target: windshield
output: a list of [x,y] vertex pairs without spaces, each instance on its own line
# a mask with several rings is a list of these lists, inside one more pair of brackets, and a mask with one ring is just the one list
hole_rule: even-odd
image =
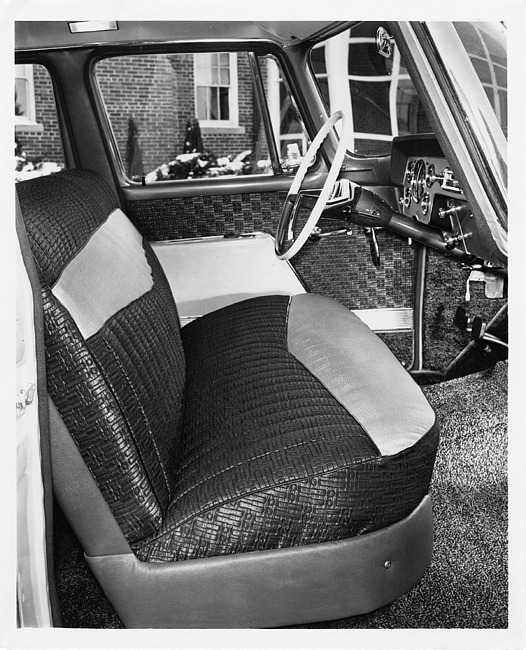
[[496,204],[500,222],[505,226],[507,222],[505,207],[507,200],[507,82],[506,27],[501,23],[459,23],[431,22],[425,24],[439,54],[439,62],[445,75],[449,78],[453,94],[451,98],[457,105],[463,115],[463,124],[476,151],[480,173],[493,184]]
[[354,154],[369,156],[389,155],[391,151],[391,144],[394,137],[406,135],[432,132],[432,128],[399,50],[393,42],[391,54],[386,57],[379,53],[377,45],[378,30],[384,28],[385,23],[368,21],[357,23],[350,28],[314,46],[310,55],[310,63],[329,113],[342,109],[351,121],[351,136],[346,146]]
[[507,137],[507,117],[508,113],[507,96],[507,65],[506,38],[506,28],[500,23],[479,23],[457,22],[453,24],[457,33],[486,94],[495,115],[505,136]]

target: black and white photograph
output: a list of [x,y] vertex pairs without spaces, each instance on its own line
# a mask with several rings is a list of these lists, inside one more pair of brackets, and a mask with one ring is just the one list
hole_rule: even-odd
[[[199,2],[128,5],[122,2],[66,3],[61,0],[3,2],[2,41],[5,274],[13,296],[5,366],[14,382],[7,384],[2,482],[5,535],[3,542],[1,648],[525,648],[525,268],[525,3],[436,3],[428,15],[414,3],[333,3],[312,7]],[[11,400],[16,382],[16,422]]]

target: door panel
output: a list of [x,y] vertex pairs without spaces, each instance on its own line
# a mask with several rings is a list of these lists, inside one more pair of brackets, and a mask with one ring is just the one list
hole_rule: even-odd
[[288,261],[278,259],[274,253],[274,240],[269,234],[255,233],[244,237],[209,237],[154,243],[153,248],[168,278],[176,302],[180,320],[182,326],[200,316],[242,300],[262,295],[295,295],[306,291]]
[[[95,72],[120,165],[117,175],[125,210],[142,235],[152,242],[167,242],[199,237],[222,236],[230,237],[259,232],[274,235],[294,170],[306,152],[309,138],[297,109],[299,99],[291,91],[277,54],[259,52],[223,51],[224,45],[218,45],[215,51],[199,52],[191,49],[170,53],[151,50],[109,57],[96,63]],[[369,241],[361,228],[354,228],[351,236],[330,236],[317,243],[308,243],[292,263],[302,281],[312,290],[334,298],[354,310],[376,310],[371,316],[376,329],[396,333],[397,353],[404,361],[411,362],[412,338],[413,251],[406,242],[386,232],[377,233],[382,259],[377,267],[373,263]],[[347,175],[358,182],[389,183],[389,156],[376,157],[372,151],[370,159],[350,158],[345,165]],[[305,188],[321,188],[327,162],[320,156],[306,178]],[[177,258],[166,243],[159,249],[170,260]],[[165,265],[176,296],[178,277],[174,277]],[[235,290],[226,288],[225,297]],[[237,160],[244,165],[232,166]]]
[[[373,319],[375,327],[399,359],[408,366],[412,360],[412,320],[414,269],[414,250],[406,240],[386,230],[377,231],[377,236],[380,253],[380,266],[375,266],[372,260],[370,243],[362,228],[355,227],[351,235],[334,235],[315,242],[309,242],[290,262],[308,290],[334,298],[353,310],[380,310]],[[216,236],[231,236],[259,232],[274,235],[286,194],[285,191],[243,193],[161,198],[151,197],[143,201],[130,201],[126,207],[127,214],[142,234],[151,242],[165,242],[190,238]],[[403,310],[394,315],[399,321],[393,326],[393,310]]]
[[370,242],[361,227],[354,227],[351,235],[342,234],[330,236],[313,243],[308,243],[292,260],[292,264],[310,291],[330,296],[354,311],[376,309],[375,329],[388,345],[400,361],[409,366],[412,360],[414,279],[415,267],[415,250],[405,239],[386,230],[377,230],[376,234],[380,253],[380,266],[373,265]]
[[146,239],[157,242],[186,238],[216,235],[231,235],[261,231],[274,234],[285,197],[287,192],[250,192],[230,194],[202,195],[186,197],[152,198],[142,201],[131,201],[127,203],[126,210],[129,217]]

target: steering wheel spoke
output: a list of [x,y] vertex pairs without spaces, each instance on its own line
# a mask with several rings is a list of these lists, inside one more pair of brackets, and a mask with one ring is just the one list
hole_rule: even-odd
[[[342,200],[338,194],[344,191],[343,186],[336,186],[336,182],[342,166],[349,135],[349,122],[342,111],[337,111],[324,124],[312,142],[302,161],[286,197],[276,232],[275,247],[276,255],[281,259],[289,259],[299,252],[313,231],[326,205],[330,200],[337,201]],[[323,186],[309,216],[297,237],[294,237],[294,227],[298,214],[298,210],[301,200],[301,187],[311,161],[315,156],[319,148],[336,123],[342,120],[342,130],[336,152]],[[312,195],[307,195],[311,201]]]

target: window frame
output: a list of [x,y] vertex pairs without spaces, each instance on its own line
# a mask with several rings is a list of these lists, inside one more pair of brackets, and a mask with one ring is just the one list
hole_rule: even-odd
[[[15,66],[23,66],[31,71],[32,79],[32,100],[34,104],[34,122],[14,122],[15,147],[23,147],[15,158],[20,164],[24,161],[23,169],[15,170],[15,182],[26,181],[33,177],[48,175],[78,165],[75,151],[72,147],[59,88],[55,82],[55,73],[53,63],[40,53],[28,52],[15,52]],[[12,82],[14,86],[16,76],[14,74]]]
[[[284,73],[284,67],[274,53],[268,53],[265,58],[274,60],[275,65],[268,66],[268,93],[267,102],[273,135],[277,147],[278,155],[282,149],[282,145],[298,141],[301,156],[304,156],[307,152],[309,141],[305,133],[306,129],[302,115],[303,127],[301,133],[281,133],[280,113],[281,109],[281,91],[283,87],[294,100],[294,96],[289,81]],[[299,109],[294,101],[294,103],[294,105],[299,114]]]
[[[246,190],[257,191],[261,184],[273,184],[280,178],[285,179],[288,186],[290,175],[283,168],[279,160],[272,160],[273,173],[262,175],[257,174],[234,176],[206,177],[194,179],[167,179],[161,183],[147,184],[130,178],[127,174],[111,121],[105,105],[105,101],[96,73],[97,64],[105,60],[118,57],[149,54],[164,54],[168,55],[189,54],[200,52],[220,52],[253,54],[257,57],[271,55],[278,61],[285,77],[291,94],[302,116],[305,127],[309,132],[314,127],[310,114],[305,115],[300,107],[305,105],[301,88],[294,82],[294,77],[290,75],[289,63],[279,48],[271,41],[263,42],[249,40],[241,42],[209,42],[198,47],[195,42],[189,42],[146,44],[139,48],[126,44],[102,48],[89,58],[88,73],[90,92],[96,111],[96,116],[101,128],[110,163],[123,190],[131,190],[127,200],[133,200],[134,193],[138,191],[169,196],[176,185],[182,196],[194,196],[196,186],[201,186],[205,192],[220,192],[230,193],[233,187],[238,185]],[[226,134],[238,133],[245,130],[243,126],[237,127],[225,127],[219,133]],[[309,173],[317,174],[324,156],[317,156],[317,160],[313,164]],[[218,132],[215,128],[201,127],[202,134]],[[262,120],[273,130],[271,122],[262,110]],[[312,84],[312,91],[316,94],[316,84]],[[277,135],[273,133],[275,141]]]
[[[360,36],[351,36],[354,25],[323,41],[317,42],[309,51],[308,59],[310,71],[316,83],[317,88],[329,114],[338,108],[343,109],[351,121],[352,126],[351,137],[347,147],[347,153],[354,158],[375,158],[388,157],[390,153],[390,143],[399,135],[398,116],[398,103],[397,94],[399,81],[412,81],[409,71],[401,72],[402,64],[400,52],[398,47],[394,48],[393,65],[391,74],[373,76],[350,74],[348,70],[348,63],[349,51],[352,46],[366,43],[373,44],[375,41],[374,37]],[[346,79],[348,84],[352,81],[364,81],[368,83],[389,83],[389,113],[390,133],[380,133],[357,131],[354,127],[352,94],[347,84],[344,89],[340,83],[341,79]],[[389,150],[384,153],[368,154],[356,151],[356,141],[365,141],[389,142]],[[325,72],[316,72],[312,60],[312,51],[323,47],[325,51]],[[326,80],[329,97],[329,103],[334,96],[334,100],[342,105],[332,108],[327,102],[319,84],[319,79]],[[337,70],[336,74],[330,75],[328,70],[329,66],[328,59],[332,61],[333,68]]]

